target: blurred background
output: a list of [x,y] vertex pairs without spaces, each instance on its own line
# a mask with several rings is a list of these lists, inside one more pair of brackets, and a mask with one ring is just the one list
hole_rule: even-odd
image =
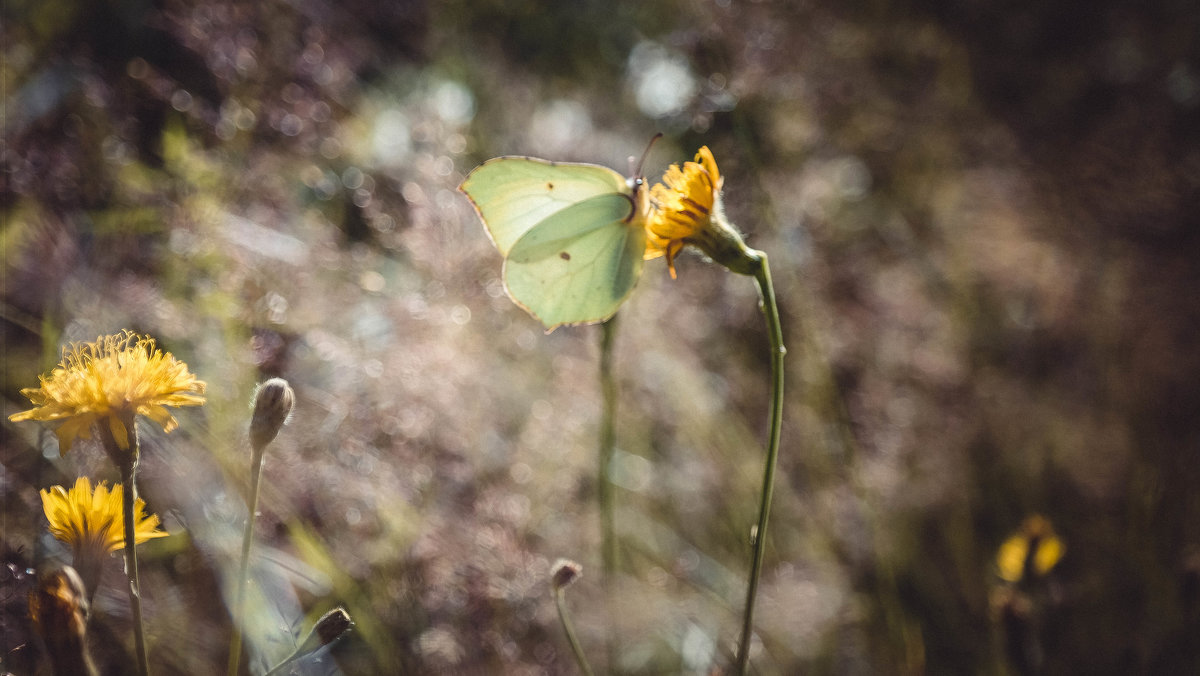
[[[58,361],[60,345],[127,328],[152,335],[210,385],[208,405],[178,412],[182,427],[170,435],[145,425],[139,491],[174,535],[139,547],[152,664],[158,674],[221,673],[230,629],[227,604],[249,480],[246,432],[254,383],[281,375],[297,388],[297,411],[267,454],[257,540],[255,619],[247,650],[252,674],[282,659],[319,614],[342,603],[357,629],[292,673],[574,673],[549,590],[549,563],[563,555],[583,563],[584,575],[567,596],[585,650],[600,672],[709,674],[729,666],[738,634],[761,476],[769,390],[767,343],[753,282],[685,254],[676,281],[654,260],[619,316],[616,353],[618,575],[602,580],[596,499],[599,327],[562,328],[549,334],[504,296],[500,258],[457,185],[478,162],[505,153],[605,164],[624,173],[658,131],[645,171],[652,179],[708,144],[724,174],[727,211],[752,246],[769,252],[785,321],[788,379],[780,470],[758,609],[753,672],[852,674],[1196,673],[1200,668],[1200,350],[1200,6],[1181,0],[1036,3],[675,0],[647,3],[425,0],[7,0],[0,11],[3,147],[0,151],[3,549],[0,670],[31,674],[37,657],[25,617],[34,569],[70,557],[47,533],[37,489],[117,476],[96,443],[82,443],[61,459],[53,435],[6,417],[29,406],[19,393]],[[97,659],[112,674],[128,669],[129,617],[116,556],[97,594],[90,630]],[[1004,579],[997,552],[1016,533],[1031,555]],[[1054,536],[1066,554],[1048,571],[1031,553]],[[1055,533],[1020,528],[1039,513]]]

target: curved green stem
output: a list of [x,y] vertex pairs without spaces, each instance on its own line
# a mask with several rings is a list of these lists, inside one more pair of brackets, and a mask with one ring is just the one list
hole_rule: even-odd
[[580,644],[575,634],[573,626],[565,606],[564,595],[564,588],[554,589],[555,602],[560,620],[581,672],[586,676],[593,676],[593,672],[588,662]]
[[233,618],[233,625],[227,670],[227,676],[236,676],[240,665],[242,638],[249,568],[249,558],[252,542],[259,491],[262,464],[265,446],[253,449],[251,471],[251,491],[248,503],[248,512],[243,534]]
[[600,376],[603,401],[603,408],[599,436],[597,487],[601,524],[601,543],[604,580],[606,584],[615,572],[617,560],[615,529],[613,485],[609,476],[615,448],[615,421],[617,402],[617,387],[614,374],[613,357],[613,346],[616,330],[616,315],[602,323],[600,350]]
[[756,251],[761,263],[754,272],[761,296],[761,306],[767,327],[771,353],[772,385],[772,397],[770,417],[770,427],[759,514],[756,530],[753,535],[753,556],[747,591],[741,636],[738,644],[735,674],[744,675],[748,667],[750,642],[753,632],[753,614],[765,550],[767,530],[777,464],[783,409],[784,374],[783,361],[786,351],[783,342],[782,326],[776,302],[766,254]]

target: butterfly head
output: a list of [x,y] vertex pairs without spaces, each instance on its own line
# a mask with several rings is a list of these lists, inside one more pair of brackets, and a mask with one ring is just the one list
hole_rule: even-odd
[[632,208],[627,222],[640,224],[648,217],[652,206],[650,199],[650,191],[643,176],[633,176],[625,180],[630,191],[629,196]]

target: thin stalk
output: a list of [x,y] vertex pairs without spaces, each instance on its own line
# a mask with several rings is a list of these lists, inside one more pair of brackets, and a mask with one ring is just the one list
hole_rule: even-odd
[[[135,476],[140,447],[135,421],[130,417],[127,426],[131,450],[119,456],[118,461],[123,487],[124,555],[135,641],[135,650],[139,676],[148,676],[149,671],[140,597],[140,584],[137,559],[135,552],[136,540],[135,517],[136,491]],[[112,435],[105,430],[106,434],[102,434],[106,443]],[[108,427],[102,423],[101,428]]]
[[89,607],[93,605],[95,593],[102,575],[102,562],[98,556],[85,548],[75,552],[72,563],[84,584],[86,592],[86,599]]
[[575,634],[573,626],[565,606],[564,595],[564,588],[554,589],[555,602],[560,620],[581,672],[586,676],[593,676],[593,672],[588,662],[580,644]]
[[273,676],[276,674],[280,673],[295,660],[302,656],[304,646],[298,646],[295,650],[275,666],[274,666],[262,676]]
[[605,583],[609,582],[615,572],[617,561],[614,509],[614,487],[609,476],[615,449],[615,422],[617,403],[617,388],[614,372],[613,347],[616,331],[616,315],[603,322],[600,346],[600,376],[603,406],[599,435],[597,486],[601,524],[602,568]]
[[603,606],[606,622],[610,629],[606,643],[606,651],[610,665],[615,663],[617,655],[616,626],[613,622],[612,596],[618,556],[615,529],[614,485],[611,480],[611,471],[615,450],[615,422],[618,399],[618,390],[615,375],[613,351],[617,326],[617,316],[615,315],[602,323],[599,372],[603,404],[600,424],[597,477],[597,490],[601,527],[601,551],[602,557],[601,584],[604,589]]
[[771,352],[772,394],[769,437],[757,527],[753,539],[753,556],[747,591],[741,636],[738,645],[735,673],[744,676],[748,668],[750,643],[753,632],[753,615],[767,538],[767,530],[777,464],[783,409],[784,374],[783,361],[786,351],[783,342],[782,328],[766,254],[756,251],[761,263],[754,273],[761,295],[761,307],[766,323]]
[[273,676],[276,674],[281,673],[283,669],[300,656],[300,649],[298,648],[281,661],[281,662],[264,674],[264,676]]
[[227,676],[236,676],[240,666],[242,639],[242,627],[244,620],[249,568],[249,560],[259,493],[261,470],[265,445],[253,449],[251,471],[251,491],[248,503],[248,512],[243,534],[233,618],[233,627],[230,645]]

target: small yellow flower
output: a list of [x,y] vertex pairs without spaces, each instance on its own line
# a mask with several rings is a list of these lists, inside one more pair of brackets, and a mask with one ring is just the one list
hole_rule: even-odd
[[651,199],[654,207],[646,222],[647,246],[644,258],[648,260],[665,255],[672,279],[676,277],[674,259],[687,240],[709,227],[714,214],[720,211],[720,193],[723,181],[711,151],[705,146],[699,149],[693,162],[685,162],[682,168],[678,165],[671,165],[664,174],[663,183],[656,184],[651,190]]
[[66,454],[76,438],[91,438],[93,423],[107,423],[114,439],[122,449],[129,450],[129,434],[127,427],[137,414],[144,415],[162,426],[165,432],[173,431],[179,424],[164,406],[203,405],[206,385],[189,372],[187,364],[156,348],[155,340],[126,330],[119,334],[99,337],[92,343],[75,343],[64,349],[60,364],[47,376],[40,376],[40,387],[23,389],[21,393],[30,399],[35,408],[9,416],[12,421],[34,420],[60,422],[56,432],[60,445],[60,453]]
[[[117,483],[110,491],[105,482],[100,482],[93,491],[90,480],[81,476],[70,491],[59,485],[40,491],[45,514],[49,523],[49,530],[54,537],[70,546],[77,557],[95,557],[122,549],[125,543],[123,527],[123,486]],[[157,515],[144,513],[145,502],[137,497],[134,508],[135,544],[140,544],[154,538],[164,537],[169,534],[160,529],[160,521]]]
[[1008,538],[999,548],[996,561],[1000,577],[1006,581],[1015,583],[1020,581],[1028,571],[1040,576],[1046,575],[1061,559],[1065,553],[1065,545],[1055,532],[1049,520],[1036,514],[1025,519],[1019,531]]

